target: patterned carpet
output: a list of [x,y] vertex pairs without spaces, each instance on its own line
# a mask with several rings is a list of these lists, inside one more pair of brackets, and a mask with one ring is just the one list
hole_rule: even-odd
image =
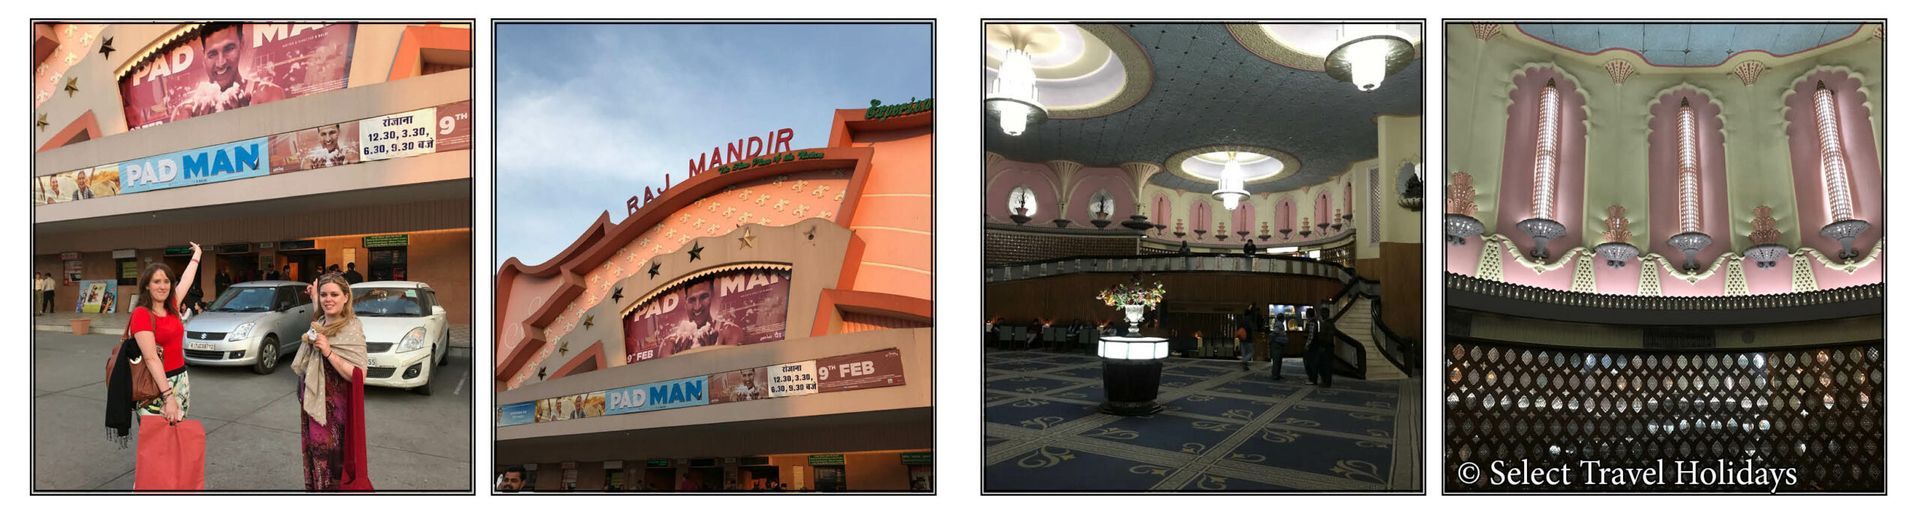
[[1098,357],[1029,351],[989,351],[986,356],[985,402],[985,488],[991,492],[1094,491],[1418,491],[1421,486],[1419,388],[1418,379],[1369,382],[1337,377],[1333,388],[1307,386],[1299,360],[1285,361],[1282,382],[1268,380],[1266,363],[1242,372],[1236,360],[1168,359],[1158,400],[1166,409],[1150,417],[1124,417],[1099,413],[1096,408],[1104,398]]

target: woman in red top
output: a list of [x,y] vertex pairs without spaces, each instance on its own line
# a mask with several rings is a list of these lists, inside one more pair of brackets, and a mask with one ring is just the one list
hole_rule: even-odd
[[[137,342],[142,356],[142,365],[146,365],[162,391],[161,397],[138,407],[140,414],[162,416],[170,422],[176,422],[186,418],[190,395],[183,344],[185,331],[179,316],[180,303],[188,287],[176,287],[170,276],[170,269],[163,262],[149,265],[140,277],[141,297],[147,305],[135,307],[130,314],[129,328]],[[195,280],[201,256],[201,247],[191,242],[192,257],[180,280],[180,284],[191,284]]]

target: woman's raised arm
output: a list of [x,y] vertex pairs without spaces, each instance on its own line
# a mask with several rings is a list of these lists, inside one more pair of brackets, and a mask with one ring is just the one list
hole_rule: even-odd
[[180,281],[173,289],[171,300],[175,306],[179,305],[196,279],[202,254],[202,249],[197,243],[189,242],[192,249],[192,258],[181,274]]

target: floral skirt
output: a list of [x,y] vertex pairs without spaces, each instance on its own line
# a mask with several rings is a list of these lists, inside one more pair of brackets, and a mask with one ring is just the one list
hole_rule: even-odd
[[[179,374],[168,377],[169,383],[174,395],[178,398],[181,417],[187,416],[190,404],[190,386],[187,372],[183,369]],[[138,413],[144,415],[162,415],[165,402],[164,396],[143,404],[137,407]]]
[[[300,409],[303,467],[306,488],[310,491],[329,491],[338,490],[345,471],[345,451],[344,442],[346,418],[352,383],[348,380],[340,378],[329,366],[325,373],[324,386],[326,390],[326,423],[322,424],[308,415],[304,409]],[[304,381],[299,381],[296,398],[305,397]]]

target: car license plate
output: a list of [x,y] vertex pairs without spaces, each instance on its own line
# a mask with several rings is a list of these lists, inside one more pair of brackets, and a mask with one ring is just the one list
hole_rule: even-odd
[[186,343],[186,349],[199,350],[213,350],[213,345],[209,343],[197,343],[190,342]]

